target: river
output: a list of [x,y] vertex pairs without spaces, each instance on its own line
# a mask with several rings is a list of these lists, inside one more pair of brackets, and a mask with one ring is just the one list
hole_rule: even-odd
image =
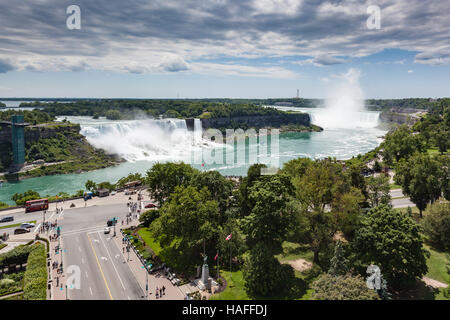
[[[249,166],[254,162],[275,161],[280,166],[287,161],[300,157],[318,158],[333,157],[342,160],[370,151],[380,144],[383,136],[386,132],[377,128],[379,113],[367,111],[358,112],[353,114],[332,114],[322,109],[304,109],[285,107],[278,107],[283,110],[308,112],[311,116],[314,124],[324,127],[324,132],[300,133],[284,133],[279,135],[279,149],[268,158],[262,158],[258,154],[257,141],[251,141],[245,145],[240,144],[227,148],[201,139],[201,129],[196,121],[194,132],[188,132],[184,120],[173,119],[163,120],[152,120],[114,121],[103,119],[96,120],[85,117],[65,117],[67,120],[81,125],[81,133],[86,136],[89,142],[95,146],[118,154],[128,161],[117,166],[84,173],[49,176],[28,179],[14,183],[3,183],[0,187],[0,200],[12,205],[11,196],[15,193],[21,193],[30,189],[39,192],[41,196],[55,195],[62,191],[72,194],[79,190],[84,189],[84,185],[87,180],[98,182],[106,181],[115,182],[120,178],[129,174],[138,172],[144,174],[155,162],[184,161],[201,170],[217,170],[224,175],[245,175]],[[247,161],[236,163],[211,163],[201,158],[202,152],[212,153],[223,152],[227,157],[245,151]],[[266,148],[271,149],[270,137]]]

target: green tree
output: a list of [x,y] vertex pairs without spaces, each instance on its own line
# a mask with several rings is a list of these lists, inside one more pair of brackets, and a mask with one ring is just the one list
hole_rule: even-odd
[[98,184],[96,189],[98,190],[102,189],[106,189],[110,191],[116,190],[115,189],[115,185],[110,183],[111,182],[102,182]]
[[88,180],[85,184],[86,191],[87,190],[93,192],[95,192],[97,189],[97,184],[91,180]]
[[429,202],[433,202],[441,196],[441,194],[444,182],[443,170],[440,162],[437,157],[432,157],[425,154],[416,154],[407,161],[402,161],[397,165],[396,174],[394,178],[396,183],[402,186],[404,194],[408,195],[413,203],[415,203],[420,212],[420,216],[422,217],[422,212],[426,207]]
[[364,199],[360,191],[351,186],[349,179],[343,172],[340,164],[327,160],[315,162],[316,163],[308,168],[303,176],[293,182],[296,188],[296,198],[298,201],[298,214],[297,221],[301,221],[302,224],[307,224],[302,230],[301,238],[307,238],[312,250],[314,253],[314,262],[319,264],[319,252],[328,247],[331,242],[333,237],[338,230],[343,230],[347,235],[352,233],[358,220],[360,209],[359,205]]
[[422,225],[426,236],[428,241],[434,246],[442,250],[450,251],[450,202],[438,201],[426,208],[425,217],[422,221]]
[[377,293],[373,290],[368,288],[363,278],[359,275],[353,276],[348,275],[340,276],[334,276],[330,274],[323,274],[313,283],[312,287],[314,291],[313,298],[319,300],[379,300]]
[[282,267],[274,255],[282,251],[282,242],[286,239],[288,231],[293,222],[293,218],[286,209],[286,205],[290,200],[293,194],[293,187],[288,176],[284,175],[262,176],[260,180],[256,181],[250,189],[249,199],[255,204],[250,214],[243,219],[243,230],[246,236],[247,243],[250,248],[249,257],[245,260],[243,277],[246,282],[245,286],[251,294],[260,294],[266,296],[280,289],[283,285],[284,280],[293,275],[293,271],[291,267]]
[[413,283],[416,277],[422,277],[428,270],[426,260],[427,251],[423,247],[423,241],[421,233],[421,229],[412,218],[404,214],[385,205],[381,205],[370,210],[361,220],[361,224],[356,232],[355,237],[351,245],[351,251],[353,254],[353,264],[359,270],[361,274],[365,274],[366,269],[370,264],[374,264],[380,267],[382,273],[386,278],[389,284],[397,288]]
[[178,186],[171,195],[170,200],[164,203],[159,212],[160,216],[151,224],[151,229],[153,236],[159,240],[165,254],[170,255],[177,265],[187,270],[198,262],[197,258],[203,250],[205,245],[210,249],[215,251],[218,227],[219,213],[217,201],[211,199],[211,195],[206,187],[201,190],[197,190],[194,186]]
[[330,267],[328,271],[329,274],[333,276],[342,276],[346,275],[349,270],[348,267],[348,261],[345,255],[343,245],[341,241],[337,241],[335,248],[333,257],[330,262]]
[[39,193],[32,190],[28,190],[22,194],[20,193],[16,193],[12,196],[11,200],[15,201],[17,205],[24,205],[26,201],[40,199],[41,197]]
[[174,191],[177,186],[185,186],[189,185],[194,174],[197,170],[194,169],[189,165],[182,162],[178,163],[168,162],[170,163],[156,163],[147,173],[147,182],[151,196],[158,202],[160,207],[161,207]]
[[243,272],[245,283],[245,288],[248,293],[253,296],[261,296],[266,297],[276,292],[282,291],[286,288],[286,284],[291,283],[295,276],[292,267],[288,265],[281,265],[277,259],[272,254],[269,248],[265,247],[263,243],[257,243],[250,251],[245,260]]
[[157,210],[152,209],[144,212],[139,216],[139,222],[145,227],[149,227],[155,219],[156,220],[159,216],[159,211]]
[[[212,198],[218,202],[220,210],[222,217],[228,207],[228,201],[232,193],[233,187],[233,182],[223,176],[217,171],[207,171],[205,172],[195,172],[191,180],[190,185],[194,186],[199,190],[203,188],[203,187],[207,187],[211,194]],[[222,222],[226,222],[223,219]]]
[[371,207],[375,207],[381,204],[389,205],[391,199],[390,192],[389,177],[382,175],[375,177],[371,177],[367,178],[367,193],[368,197]]
[[384,161],[389,165],[392,165],[402,159],[406,159],[416,152],[418,151],[420,152],[424,150],[424,143],[422,137],[419,135],[413,135],[410,129],[405,125],[399,126],[396,130],[386,136],[385,140],[382,144]]
[[250,189],[253,185],[261,176],[261,169],[268,167],[263,164],[254,164],[249,167],[246,178],[243,178],[242,182],[239,187],[237,194],[238,202],[241,212],[241,216],[247,216],[251,211],[254,205],[249,198]]

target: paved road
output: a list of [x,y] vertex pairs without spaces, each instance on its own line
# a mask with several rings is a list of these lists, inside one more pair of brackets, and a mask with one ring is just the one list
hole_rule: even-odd
[[[22,212],[11,214],[5,214],[0,216],[2,218],[8,216],[13,216],[15,220],[8,222],[0,223],[0,227],[4,226],[13,225],[26,222],[36,221],[36,227],[41,223],[44,217],[43,211],[39,211],[35,212],[25,213],[25,210]],[[45,212],[45,218],[47,222],[49,218],[50,219],[54,220],[55,216],[55,210]],[[8,228],[0,229],[1,234],[5,233],[9,233],[10,235],[14,234],[14,230],[18,227],[14,227],[12,228]],[[31,231],[35,231],[35,228],[32,228]]]
[[123,257],[118,246],[111,238],[114,232],[111,227],[111,234],[103,234],[107,219],[118,217],[117,236],[121,235],[119,232],[121,221],[129,210],[125,204],[114,204],[105,206],[96,206],[66,210],[58,220],[62,231],[63,263],[66,271],[69,266],[79,266],[81,280],[79,289],[75,288],[68,291],[68,298],[76,300],[139,300],[144,298],[144,292]]
[[[390,191],[391,198],[392,198],[391,202],[393,206],[393,208],[404,208],[409,206],[411,207],[415,207],[415,205],[414,203],[410,201],[410,199],[403,194],[402,189],[395,189]],[[393,198],[398,198],[400,197],[404,197],[406,198],[395,199]]]

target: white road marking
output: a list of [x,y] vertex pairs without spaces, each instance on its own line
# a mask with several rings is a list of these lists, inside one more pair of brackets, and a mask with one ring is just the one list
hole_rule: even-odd
[[92,297],[93,293],[91,287],[89,287],[90,293]]
[[82,250],[80,246],[79,245],[78,249],[81,253],[82,251]]
[[122,286],[125,291],[126,289],[117,270],[117,269],[109,252],[109,251],[100,235],[100,233],[98,233],[101,241],[105,248],[107,252],[116,273]]
[[39,225],[38,224],[34,231],[34,232],[38,232],[36,231],[40,228],[41,224],[40,222]]
[[101,259],[105,261],[109,260],[107,258],[102,256]]
[[103,229],[103,226],[93,226],[95,227],[91,227],[74,230],[68,231],[64,233],[60,233],[63,235],[73,235],[79,233],[83,233],[88,231],[92,231],[91,233],[99,231],[99,229]]
[[86,278],[88,278],[88,274],[86,270],[85,272]]
[[[126,263],[126,260],[125,255],[126,254],[122,253],[123,259],[124,257],[124,262],[128,267],[130,271],[133,275],[136,282],[141,289],[144,294],[145,294],[146,291],[144,289],[141,285],[139,281],[137,280],[135,271],[133,271],[128,263]],[[113,241],[118,251],[121,252],[119,247],[116,241]]]
[[81,258],[82,263],[85,264],[85,262],[84,258]]

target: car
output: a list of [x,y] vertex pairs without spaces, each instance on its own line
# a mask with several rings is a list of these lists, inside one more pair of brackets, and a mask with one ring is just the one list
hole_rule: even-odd
[[112,191],[110,194],[111,196],[116,195],[116,191]]
[[104,234],[109,234],[110,232],[110,228],[109,227],[105,227],[104,232]]
[[22,223],[20,226],[20,228],[24,228],[26,229],[35,227],[35,224],[33,223]]
[[14,234],[18,234],[29,233],[30,231],[29,229],[23,228],[18,228],[14,230]]
[[0,223],[7,222],[9,222],[14,221],[14,217],[10,216],[6,217],[0,219]]
[[145,208],[156,208],[156,205],[152,203],[150,203],[146,205],[145,204]]

